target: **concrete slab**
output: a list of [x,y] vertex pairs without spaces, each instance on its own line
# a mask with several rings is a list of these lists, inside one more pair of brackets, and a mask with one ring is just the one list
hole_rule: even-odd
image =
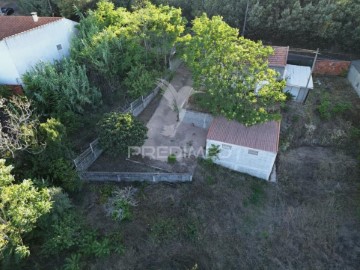
[[184,66],[180,66],[170,84],[166,82],[163,82],[164,93],[158,107],[147,124],[148,130],[148,138],[141,149],[142,155],[157,160],[166,161],[170,154],[175,154],[179,160],[193,156],[202,156],[205,150],[207,130],[195,126],[190,124],[179,121],[179,109],[185,105],[192,92],[192,81],[190,72]]

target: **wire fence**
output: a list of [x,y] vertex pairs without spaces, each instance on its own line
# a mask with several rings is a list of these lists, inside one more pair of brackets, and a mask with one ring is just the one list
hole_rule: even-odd
[[[77,171],[84,171],[88,169],[95,161],[99,157],[103,151],[100,146],[98,138],[89,144],[89,147],[73,160]],[[128,107],[124,109],[119,107],[116,111],[123,113],[130,113],[134,115],[134,116],[138,116],[149,104],[153,99],[160,91],[160,87],[159,85],[154,89],[146,96],[142,96],[130,103]],[[180,66],[181,62],[179,59],[175,59],[172,64],[172,68],[170,70],[174,71]],[[165,76],[165,80],[169,80],[170,75]]]

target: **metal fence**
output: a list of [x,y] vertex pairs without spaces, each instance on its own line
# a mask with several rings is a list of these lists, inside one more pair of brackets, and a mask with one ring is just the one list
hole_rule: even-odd
[[81,179],[85,181],[106,182],[110,181],[113,182],[155,182],[153,183],[160,182],[168,182],[172,183],[181,182],[192,182],[192,174],[170,173],[147,173],[125,172],[81,172],[80,175]]
[[[100,156],[103,151],[100,146],[97,138],[91,143],[88,148],[77,157],[73,160],[77,171],[83,171],[87,170],[96,159]],[[160,86],[158,86],[153,90],[146,96],[142,96],[134,101],[130,103],[128,107],[124,109],[119,107],[116,111],[124,113],[131,112],[134,116],[138,116],[149,104],[158,93],[160,90]],[[181,61],[178,59],[174,59],[172,66],[170,70],[175,70],[181,65]],[[170,74],[164,78],[167,80],[170,78]]]
[[103,151],[104,150],[100,147],[99,140],[97,139],[95,140],[89,144],[89,147],[76,158],[73,160],[76,168],[79,171],[83,171],[90,167],[93,162],[100,156]]

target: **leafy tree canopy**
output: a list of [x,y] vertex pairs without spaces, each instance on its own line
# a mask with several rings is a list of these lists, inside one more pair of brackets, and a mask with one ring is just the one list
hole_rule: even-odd
[[251,125],[275,119],[279,119],[280,115],[276,109],[277,104],[285,100],[285,96],[282,91],[285,85],[283,81],[278,81],[276,72],[268,68],[267,58],[273,51],[271,47],[265,47],[259,42],[257,43],[242,37],[238,37],[238,31],[228,25],[218,16],[209,19],[205,14],[194,20],[192,29],[193,35],[184,37],[184,60],[192,71],[195,86],[204,92],[201,103],[213,114],[222,115],[230,119],[234,119],[247,125]]
[[37,189],[33,184],[31,180],[25,180],[18,184],[14,183],[14,178],[11,174],[12,166],[5,166],[5,160],[0,159],[0,236],[0,258],[13,253],[20,258],[27,257],[30,253],[28,246],[23,241],[23,236],[27,233],[31,232],[35,227],[37,221],[41,216],[50,211],[52,203],[51,203],[49,193],[47,189]]
[[127,113],[128,114],[117,113],[113,112],[105,115],[103,119],[98,123],[98,130],[100,143],[104,149],[115,155],[128,153],[128,147],[137,146],[142,146],[146,138],[147,130],[143,123],[138,120],[131,114]]
[[121,7],[116,9],[113,3],[105,1],[100,1],[96,10],[89,11],[86,17],[82,18],[79,25],[79,33],[78,37],[74,39],[71,54],[73,59],[88,66],[97,73],[102,75],[109,83],[109,88],[115,88],[127,78],[138,71],[141,68],[144,75],[141,94],[138,90],[139,88],[137,81],[131,78],[125,83],[130,93],[123,93],[124,95],[128,94],[133,98],[145,93],[149,91],[148,84],[148,77],[154,82],[157,72],[162,72],[167,65],[171,49],[174,45],[178,37],[182,34],[185,29],[185,21],[181,15],[181,10],[167,6],[161,6],[157,7],[149,3],[142,7],[131,12]]

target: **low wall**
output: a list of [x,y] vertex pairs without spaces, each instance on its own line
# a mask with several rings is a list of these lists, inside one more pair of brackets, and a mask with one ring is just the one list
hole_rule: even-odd
[[107,182],[107,181],[118,182],[169,182],[173,183],[178,182],[192,182],[192,174],[168,173],[146,173],[124,172],[81,172],[80,175],[81,179],[85,181],[90,181]]
[[179,115],[180,121],[181,121],[185,123],[192,124],[198,127],[205,129],[209,129],[210,126],[212,121],[213,121],[213,117],[210,114],[193,111],[184,109],[181,109]]
[[326,75],[341,76],[346,75],[349,69],[350,65],[351,62],[349,61],[326,60],[317,60],[314,69],[313,73],[316,74],[322,75]]

